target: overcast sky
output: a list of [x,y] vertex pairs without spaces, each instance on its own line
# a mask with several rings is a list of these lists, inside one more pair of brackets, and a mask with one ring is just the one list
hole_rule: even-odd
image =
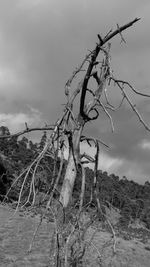
[[[120,40],[119,36],[112,40],[112,66],[116,77],[128,81],[141,92],[150,93],[150,70],[149,66],[150,58],[150,37],[149,33],[150,19],[150,0],[144,0],[52,0],[0,0],[0,125],[7,125],[12,133],[24,128],[24,122],[28,122],[28,126],[42,126],[44,122],[50,123],[54,123],[61,113],[65,102],[64,93],[64,86],[66,81],[70,76],[75,67],[79,64],[87,53],[88,49],[93,49],[97,40],[97,32],[104,36],[111,28],[115,29],[117,23],[121,25],[126,23],[137,17],[142,19],[123,34],[127,44],[120,44]],[[139,182],[150,181],[150,133],[146,131],[128,106],[125,103],[122,108],[113,115],[115,131],[112,135],[107,116],[101,116],[100,120],[94,124],[89,124],[85,132],[89,135],[102,139],[112,148],[108,150],[101,149],[101,154],[99,166],[101,169],[106,170],[110,173],[114,172],[122,177],[124,175]],[[140,98],[131,95],[133,101],[137,103],[137,107],[148,124],[150,125],[150,99]],[[110,92],[114,103],[119,99],[119,91]]]

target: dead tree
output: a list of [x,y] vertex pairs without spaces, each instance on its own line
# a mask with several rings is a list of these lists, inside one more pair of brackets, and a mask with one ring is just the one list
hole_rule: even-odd
[[[63,207],[67,207],[71,198],[74,184],[79,166],[82,164],[82,155],[80,155],[80,142],[84,140],[88,142],[88,138],[82,136],[83,129],[86,123],[96,120],[99,116],[99,112],[98,108],[102,108],[108,117],[111,123],[112,131],[114,130],[113,121],[111,116],[108,111],[111,109],[115,109],[109,102],[107,96],[107,86],[109,86],[112,80],[119,86],[123,94],[123,99],[119,107],[122,103],[125,97],[129,103],[134,107],[129,101],[126,95],[122,86],[123,82],[118,81],[114,78],[111,70],[110,61],[110,51],[111,45],[109,42],[115,35],[120,34],[122,41],[123,39],[122,32],[126,29],[130,27],[140,19],[136,19],[125,25],[120,28],[117,24],[117,29],[114,31],[110,31],[103,39],[98,33],[98,42],[94,50],[89,53],[85,58],[81,65],[74,71],[71,77],[67,82],[65,88],[65,92],[67,99],[67,103],[65,108],[67,112],[65,129],[67,129],[66,134],[68,138],[69,149],[69,153],[67,167],[63,184],[60,196],[60,200],[63,206]],[[70,91],[72,82],[79,72],[81,72],[86,64],[88,65],[83,78],[79,83],[76,89],[71,96]],[[80,93],[80,101],[79,110],[77,116],[74,115],[73,108],[73,102],[75,98]],[[95,89],[89,88],[89,82],[92,78],[95,80],[97,85]],[[106,100],[106,104],[102,103],[101,96],[105,95]],[[87,102],[86,98],[88,92],[91,96],[91,100]],[[89,160],[89,155],[83,155],[83,156]],[[101,60],[99,60],[99,56],[101,56]]]
[[[64,208],[67,208],[71,200],[74,185],[78,170],[81,169],[82,173],[82,184],[80,202],[80,211],[82,206],[85,187],[85,173],[83,163],[92,162],[95,164],[95,174],[97,171],[98,154],[95,159],[85,153],[81,156],[80,149],[80,144],[84,141],[90,145],[93,143],[97,149],[99,144],[107,145],[100,140],[96,140],[83,136],[83,130],[86,124],[95,120],[99,117],[100,111],[105,113],[109,120],[113,132],[114,128],[113,121],[110,112],[120,108],[124,101],[126,100],[140,121],[147,130],[150,131],[150,129],[141,116],[136,107],[126,92],[126,86],[135,94],[146,97],[150,97],[149,95],[139,92],[127,82],[116,78],[111,70],[110,59],[110,51],[111,47],[110,40],[117,35],[120,35],[121,41],[125,41],[122,34],[123,31],[129,28],[139,20],[138,18],[120,27],[117,23],[117,29],[113,31],[109,31],[103,39],[98,33],[98,41],[94,50],[90,51],[86,56],[80,66],[76,68],[70,78],[66,83],[65,87],[66,103],[62,115],[54,125],[31,129],[30,129],[26,123],[26,129],[22,132],[11,136],[16,136],[37,130],[51,130],[52,132],[47,141],[43,149],[27,169],[23,171],[19,177],[17,177],[13,184],[14,185],[23,174],[24,178],[20,192],[18,203],[19,206],[24,186],[30,173],[31,180],[30,191],[28,199],[32,197],[32,204],[34,204],[36,195],[35,189],[36,171],[41,160],[47,153],[55,158],[56,156],[60,155],[60,167],[57,178],[52,180],[49,200],[47,204],[47,209],[51,202],[54,192],[57,188],[61,175],[64,156],[64,147],[67,139],[68,147],[68,154],[67,165],[62,187],[60,193],[60,202]],[[112,83],[118,86],[122,95],[122,99],[117,107],[112,106],[107,96],[107,89]],[[77,84],[75,90],[72,90],[73,81],[77,78],[77,75],[83,73],[83,77]],[[75,107],[75,102],[78,98],[79,107]],[[0,138],[8,138],[8,136],[0,136]],[[104,96],[105,101],[101,99]],[[92,89],[89,87],[93,84]],[[96,180],[94,182],[96,185]]]

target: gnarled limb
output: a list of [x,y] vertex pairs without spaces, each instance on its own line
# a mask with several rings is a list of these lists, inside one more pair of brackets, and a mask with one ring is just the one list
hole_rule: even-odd
[[137,18],[132,21],[126,24],[121,27],[116,27],[118,28],[114,31],[107,34],[103,40],[99,34],[98,36],[99,40],[99,44],[97,44],[95,49],[92,53],[88,68],[86,73],[84,79],[82,87],[82,91],[80,101],[80,114],[83,118],[83,119],[87,120],[88,115],[86,114],[84,110],[85,106],[85,102],[86,92],[88,85],[89,80],[91,76],[92,71],[99,53],[103,45],[113,38],[115,35],[120,34],[125,30],[130,27],[140,19]]

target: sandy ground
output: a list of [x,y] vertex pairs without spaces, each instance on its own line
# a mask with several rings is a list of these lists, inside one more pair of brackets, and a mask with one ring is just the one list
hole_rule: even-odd
[[[30,215],[23,216],[25,215],[22,213],[17,213],[14,217],[14,210],[13,210],[7,206],[0,205],[0,266],[15,267],[33,266],[40,267],[44,267],[53,266],[49,259],[50,251],[50,243],[53,227],[53,223],[46,223],[46,221],[43,222],[37,235],[35,238],[35,241],[30,254],[27,253],[30,244],[33,237],[34,232],[39,222],[39,216],[33,217]],[[92,244],[88,250],[85,256],[86,260],[83,266],[90,266],[94,267],[98,266],[107,267],[113,266],[114,267],[150,267],[150,239],[147,239],[145,243],[141,242],[139,238],[132,238],[132,240],[125,240],[122,236],[117,236],[116,241],[116,254],[113,253],[113,240],[111,237],[110,233],[102,231],[96,231]],[[87,234],[87,240],[89,240],[95,229],[91,228]]]

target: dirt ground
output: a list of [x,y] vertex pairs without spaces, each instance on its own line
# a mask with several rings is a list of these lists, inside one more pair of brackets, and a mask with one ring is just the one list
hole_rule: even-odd
[[[50,242],[53,230],[53,224],[45,222],[44,220],[35,238],[35,241],[31,253],[27,253],[36,228],[39,222],[40,218],[37,216],[32,217],[31,213],[30,215],[18,212],[14,217],[14,210],[7,206],[0,205],[0,266],[6,267],[33,267],[46,267],[53,266],[49,259],[50,251]],[[140,230],[137,228],[137,238],[135,234],[131,238],[132,232],[122,234],[116,236],[116,254],[113,253],[113,239],[111,238],[111,234],[105,231],[96,231],[93,241],[85,256],[85,262],[82,266],[90,266],[97,267],[95,266],[110,267],[150,267],[150,239],[147,235],[143,240],[143,231],[140,239]],[[95,230],[94,228],[90,228],[87,234],[87,242]]]
[[41,218],[37,217],[32,218],[29,214],[29,216],[23,214],[19,212],[14,217],[14,210],[13,210],[7,206],[0,205],[0,266],[15,267],[28,267],[32,266],[39,267],[44,267],[51,266],[49,260],[49,244],[53,226],[52,224],[48,224],[43,221],[42,225],[41,225],[37,235],[36,235],[34,244],[31,253],[27,253],[32,240],[34,232],[37,227]]

